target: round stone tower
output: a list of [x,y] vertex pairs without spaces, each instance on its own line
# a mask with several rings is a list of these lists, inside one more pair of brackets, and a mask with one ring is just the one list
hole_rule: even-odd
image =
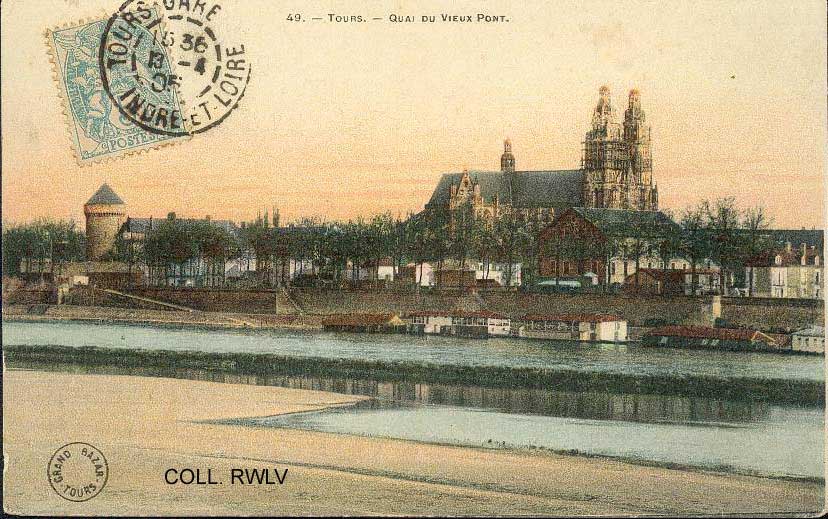
[[99,261],[108,253],[114,250],[118,233],[126,218],[125,204],[122,200],[107,184],[103,184],[84,206],[84,212],[86,220],[86,255],[88,261]]

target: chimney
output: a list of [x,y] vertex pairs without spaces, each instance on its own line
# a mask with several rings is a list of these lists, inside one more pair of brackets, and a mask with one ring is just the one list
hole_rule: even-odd
[[174,212],[169,212],[167,216],[167,219],[170,220],[174,220],[176,217],[176,213]]
[[205,216],[205,220],[208,222],[212,221],[211,220],[211,216],[209,214]]

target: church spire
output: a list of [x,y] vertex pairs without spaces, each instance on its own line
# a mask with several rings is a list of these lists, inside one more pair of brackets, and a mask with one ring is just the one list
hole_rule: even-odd
[[501,171],[505,173],[515,173],[515,158],[512,152],[512,148],[511,141],[508,137],[504,142],[504,151],[501,157]]
[[616,110],[612,104],[610,88],[604,84],[599,90],[599,100],[594,110],[592,122],[592,130],[595,137],[604,137],[610,139],[617,139],[620,135],[620,126],[616,120]]

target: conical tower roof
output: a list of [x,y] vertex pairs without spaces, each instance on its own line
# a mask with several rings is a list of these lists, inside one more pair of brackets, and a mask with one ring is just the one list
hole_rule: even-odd
[[86,205],[124,205],[123,201],[112,189],[108,184],[104,183],[90,199],[86,203]]

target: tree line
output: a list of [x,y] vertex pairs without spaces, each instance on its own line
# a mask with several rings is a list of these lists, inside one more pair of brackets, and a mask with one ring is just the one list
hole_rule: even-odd
[[[422,279],[424,262],[441,271],[449,262],[463,270],[471,259],[483,262],[485,278],[492,263],[504,265],[504,284],[509,285],[514,276],[513,265],[520,264],[525,284],[531,284],[538,275],[540,257],[581,261],[618,258],[635,262],[636,284],[642,258],[660,258],[665,266],[671,258],[684,257],[691,265],[694,294],[697,282],[696,266],[708,258],[721,267],[721,285],[724,289],[730,274],[738,271],[746,260],[770,246],[766,232],[772,222],[762,207],[740,210],[732,197],[689,206],[674,220],[679,224],[654,234],[652,229],[627,228],[625,234],[542,241],[538,238],[546,223],[518,211],[506,211],[495,219],[478,213],[469,203],[453,210],[428,210],[401,218],[387,213],[368,218],[335,221],[306,217],[276,228],[266,217],[254,220],[233,231],[204,220],[165,219],[145,233],[142,243],[124,239],[122,234],[108,259],[126,262],[131,267],[145,266],[152,281],[182,275],[186,268],[195,279],[208,277],[216,284],[226,284],[225,267],[228,261],[255,258],[256,284],[266,285],[291,283],[285,275],[287,262],[294,259],[299,276],[341,286],[346,278],[357,279],[357,269],[368,267],[371,278],[377,280],[380,263],[389,258],[396,269],[413,263],[417,285]],[[84,236],[73,221],[42,220],[3,228],[3,275],[19,275],[22,264],[29,273],[33,267],[43,269],[63,262],[84,260]]]

